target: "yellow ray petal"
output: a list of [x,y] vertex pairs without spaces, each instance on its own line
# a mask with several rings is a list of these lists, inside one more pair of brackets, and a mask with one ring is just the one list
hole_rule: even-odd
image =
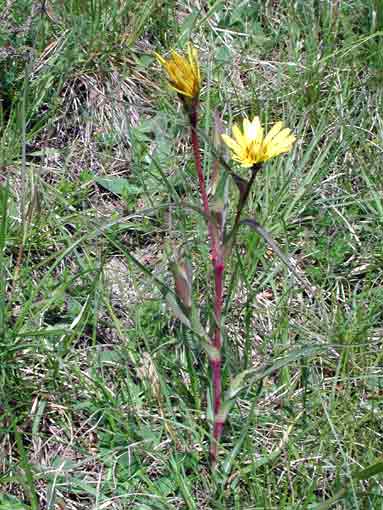
[[262,141],[263,137],[263,129],[261,125],[259,117],[254,117],[253,121],[250,122],[248,119],[244,119],[243,125],[244,131],[244,135],[248,141],[257,141],[258,143]]
[[240,145],[232,138],[227,135],[223,134],[221,135],[223,140],[230,149],[237,154],[237,155],[242,153],[242,149]]
[[264,143],[267,144],[281,131],[283,126],[283,122],[282,121],[278,121],[280,122],[275,123],[267,134],[265,138]]
[[236,141],[239,145],[245,145],[246,143],[246,139],[241,130],[237,124],[234,124],[232,128],[232,132],[234,137]]

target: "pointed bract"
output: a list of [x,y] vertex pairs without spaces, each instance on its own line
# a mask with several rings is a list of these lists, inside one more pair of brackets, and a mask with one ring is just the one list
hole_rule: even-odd
[[187,57],[180,55],[175,51],[173,50],[170,58],[166,60],[160,55],[156,53],[156,57],[158,61],[164,68],[168,76],[170,86],[180,94],[190,98],[197,98],[199,94],[201,86],[201,76],[198,59],[198,51],[189,43],[187,51]]

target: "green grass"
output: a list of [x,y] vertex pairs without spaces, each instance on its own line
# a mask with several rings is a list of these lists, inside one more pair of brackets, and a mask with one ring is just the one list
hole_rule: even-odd
[[[251,1],[202,2],[172,1],[118,2],[110,0],[47,2],[45,11],[31,0],[0,1],[0,417],[0,509],[240,509],[383,509],[382,447],[383,201],[382,195],[383,7],[381,0],[271,2]],[[180,207],[180,200],[200,207],[186,123],[152,53],[183,49],[190,37],[200,51],[204,80],[202,113],[205,169],[210,172],[213,111],[221,112],[226,128],[244,115],[258,115],[269,125],[282,118],[298,137],[292,154],[269,161],[257,179],[247,212],[269,230],[284,251],[295,259],[300,274],[317,291],[312,299],[255,231],[244,225],[226,277],[224,387],[244,370],[248,370],[226,425],[217,474],[209,473],[208,455],[211,394],[207,356],[193,334],[173,316],[163,299],[163,291],[173,286],[166,255],[182,244],[193,260],[193,291],[204,321],[211,319],[211,276],[204,220],[197,210]],[[229,190],[234,204],[236,189]]]

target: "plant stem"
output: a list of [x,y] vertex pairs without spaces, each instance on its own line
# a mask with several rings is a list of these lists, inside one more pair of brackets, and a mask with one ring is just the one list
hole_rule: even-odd
[[194,100],[191,107],[190,117],[191,127],[191,140],[194,156],[197,172],[201,197],[204,211],[208,223],[210,242],[212,242],[212,232],[211,234],[212,227],[210,219],[210,213],[208,199],[202,165],[200,150],[200,146],[198,137],[197,133],[198,113],[198,102]]
[[225,257],[230,256],[240,224],[240,219],[244,208],[247,202],[249,195],[257,174],[262,167],[262,164],[256,164],[252,169],[252,173],[243,194],[241,194],[238,205],[233,227],[227,238],[225,241]]
[[222,362],[221,358],[222,340],[221,322],[222,318],[223,292],[224,264],[223,246],[220,237],[219,229],[215,227],[210,211],[201,159],[199,141],[197,132],[198,116],[198,103],[195,99],[191,106],[190,112],[191,132],[191,139],[199,182],[199,187],[205,215],[207,219],[208,233],[211,250],[211,257],[214,273],[214,305],[215,325],[214,334],[211,342],[215,349],[215,356],[210,356],[210,363],[212,375],[213,399],[213,408],[214,418],[212,438],[210,453],[210,458],[212,469],[216,468],[218,447],[224,425],[224,421],[221,417],[222,397],[222,379],[221,372]]

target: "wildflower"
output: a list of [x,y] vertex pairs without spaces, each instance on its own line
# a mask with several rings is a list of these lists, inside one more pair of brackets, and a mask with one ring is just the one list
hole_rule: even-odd
[[246,117],[243,121],[243,131],[235,124],[232,129],[233,138],[223,134],[222,137],[227,146],[231,149],[233,159],[241,164],[241,166],[249,168],[255,165],[266,161],[282,153],[289,152],[296,139],[289,128],[283,128],[283,122],[277,122],[271,129],[265,137],[264,130],[261,126],[260,119],[256,116],[251,122]]
[[158,54],[156,54],[157,59],[159,62],[165,69],[167,73],[170,86],[180,94],[189,98],[197,98],[201,87],[201,77],[198,59],[198,52],[189,42],[187,53],[187,58],[178,54],[178,53],[173,50],[170,58],[166,60]]

